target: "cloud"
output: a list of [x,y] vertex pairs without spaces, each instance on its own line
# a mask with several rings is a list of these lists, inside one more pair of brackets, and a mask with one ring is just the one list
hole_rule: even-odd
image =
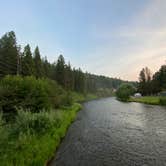
[[[159,69],[159,68],[164,62],[165,64],[166,56],[166,9],[165,11],[166,1],[164,0],[152,0],[151,3],[138,13],[133,20],[130,20],[130,23],[124,26],[119,27],[115,29],[110,29],[109,25],[107,28],[100,26],[94,28],[92,34],[94,38],[98,40],[102,40],[103,42],[93,53],[92,60],[99,59],[93,65],[90,69],[97,73],[104,74],[111,76],[122,77],[120,78],[132,80],[137,80],[139,72],[143,67],[148,66],[154,72]],[[89,66],[87,63],[87,67]]]

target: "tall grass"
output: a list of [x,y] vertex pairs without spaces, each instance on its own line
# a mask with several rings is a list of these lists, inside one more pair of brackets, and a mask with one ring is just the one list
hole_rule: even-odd
[[61,139],[65,136],[66,131],[68,127],[75,118],[77,111],[82,107],[78,104],[73,104],[72,106],[57,110],[44,111],[37,113],[33,113],[29,111],[23,110],[18,110],[15,122],[7,123],[3,120],[2,115],[0,115],[0,165],[5,166],[41,166],[45,165],[48,160],[54,155],[55,150],[59,144]]
[[143,96],[145,97],[135,98],[130,98],[129,101],[134,102],[138,102],[147,104],[156,105],[166,105],[166,97],[162,96]]

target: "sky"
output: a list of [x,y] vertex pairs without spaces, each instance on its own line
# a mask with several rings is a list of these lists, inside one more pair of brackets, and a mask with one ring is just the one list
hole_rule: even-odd
[[166,0],[46,0],[0,0],[0,36],[7,32],[12,30],[15,31],[17,37],[17,41],[23,48],[28,42],[31,46],[33,50],[37,44],[39,46],[42,57],[47,56],[47,58],[50,62],[54,62],[60,54],[63,54],[67,63],[69,60],[73,67],[80,67],[83,71],[87,71],[94,74],[103,75],[111,77],[115,77],[127,80],[138,80],[139,72],[143,67],[148,66],[153,73],[160,68],[160,66],[166,63]]

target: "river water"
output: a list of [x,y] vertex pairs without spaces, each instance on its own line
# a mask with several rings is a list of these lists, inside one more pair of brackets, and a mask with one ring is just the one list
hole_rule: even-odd
[[115,98],[111,97],[111,98],[96,100],[88,102],[83,105],[83,109],[79,112],[75,122],[71,126],[68,131],[66,136],[62,142],[59,148],[55,158],[52,162],[50,166],[166,166],[166,107],[155,106],[138,103],[125,103],[117,101]]

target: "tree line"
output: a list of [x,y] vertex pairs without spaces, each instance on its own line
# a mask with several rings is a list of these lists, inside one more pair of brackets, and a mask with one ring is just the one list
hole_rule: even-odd
[[94,75],[87,72],[83,72],[80,68],[78,69],[71,67],[70,63],[66,63],[63,55],[58,56],[58,60],[53,63],[49,62],[46,57],[42,58],[38,45],[34,50],[33,53],[29,44],[27,44],[21,52],[21,47],[17,44],[16,34],[12,31],[3,35],[0,40],[0,78],[1,78],[7,75],[35,76],[37,78],[44,78],[42,77],[48,78],[54,80],[64,88],[67,90],[71,90],[83,93],[90,92],[95,92],[102,89],[116,89],[120,84],[124,82],[120,79],[115,78],[111,78],[103,76]]
[[142,93],[144,95],[153,95],[165,90],[166,90],[166,65],[162,65],[158,71],[153,74],[152,73],[148,67],[143,68],[140,72],[139,76],[139,80],[138,91]]

